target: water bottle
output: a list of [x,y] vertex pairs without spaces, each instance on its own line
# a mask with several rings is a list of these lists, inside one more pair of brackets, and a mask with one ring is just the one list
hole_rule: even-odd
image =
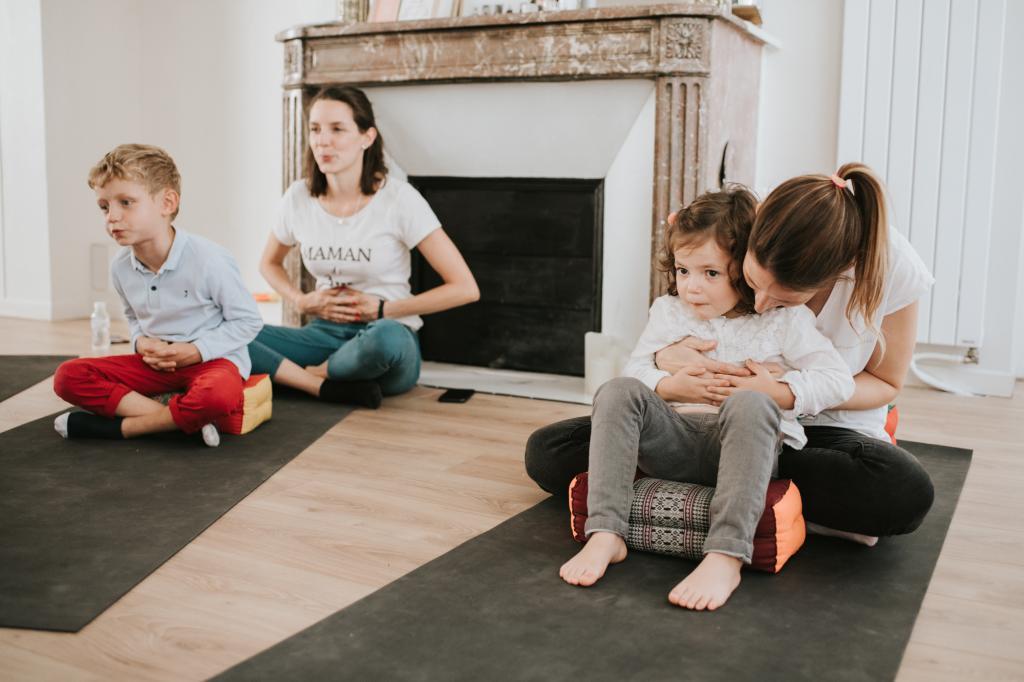
[[91,346],[93,354],[109,354],[110,344],[110,318],[107,311],[105,302],[95,302],[93,311],[90,317],[91,327]]

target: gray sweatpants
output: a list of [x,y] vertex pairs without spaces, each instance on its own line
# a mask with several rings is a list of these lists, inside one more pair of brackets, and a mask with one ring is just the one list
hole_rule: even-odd
[[647,386],[633,378],[616,378],[601,386],[594,398],[590,447],[586,533],[609,531],[626,538],[636,468],[656,478],[714,486],[716,490],[710,506],[710,526],[703,552],[718,552],[751,562],[755,529],[763,511],[766,491],[781,449],[781,410],[766,394],[749,391],[737,392],[726,400],[717,414],[680,414]]

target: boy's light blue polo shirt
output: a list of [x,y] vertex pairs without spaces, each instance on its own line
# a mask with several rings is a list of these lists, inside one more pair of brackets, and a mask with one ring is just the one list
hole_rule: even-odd
[[130,247],[123,248],[111,265],[113,285],[122,300],[131,331],[132,349],[139,337],[146,336],[172,342],[190,342],[196,346],[204,362],[223,357],[236,365],[244,380],[252,369],[247,347],[264,325],[254,299],[244,285],[235,261],[228,251],[216,243],[174,227],[175,235],[167,259],[157,273],[152,272],[136,258]]

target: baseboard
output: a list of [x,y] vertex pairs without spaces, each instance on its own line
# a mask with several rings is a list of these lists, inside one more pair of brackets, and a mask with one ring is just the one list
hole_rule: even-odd
[[53,319],[51,305],[49,302],[43,302],[5,299],[0,299],[0,316],[32,319],[41,320],[49,320]]
[[51,307],[51,320],[60,320],[81,319],[89,317],[92,311],[93,306],[91,302],[87,301],[62,301],[54,303]]

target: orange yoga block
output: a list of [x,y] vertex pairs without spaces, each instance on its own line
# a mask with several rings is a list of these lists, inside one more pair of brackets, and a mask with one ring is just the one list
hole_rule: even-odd
[[[627,543],[629,548],[699,560],[703,558],[703,546],[709,527],[709,508],[715,489],[707,486],[648,478],[640,478],[634,482],[634,497],[630,512]],[[804,543],[806,535],[800,494],[794,483],[787,479],[777,479],[770,482],[766,495],[764,511],[755,532],[753,556],[749,568],[776,574]],[[585,542],[584,528],[587,516],[587,473],[582,473],[571,482],[569,490],[570,524],[574,539]]]
[[272,385],[268,374],[254,374],[243,384],[243,400],[240,408],[228,415],[218,420],[215,424],[218,430],[224,433],[239,435],[248,433],[264,422],[270,420],[272,415]]

